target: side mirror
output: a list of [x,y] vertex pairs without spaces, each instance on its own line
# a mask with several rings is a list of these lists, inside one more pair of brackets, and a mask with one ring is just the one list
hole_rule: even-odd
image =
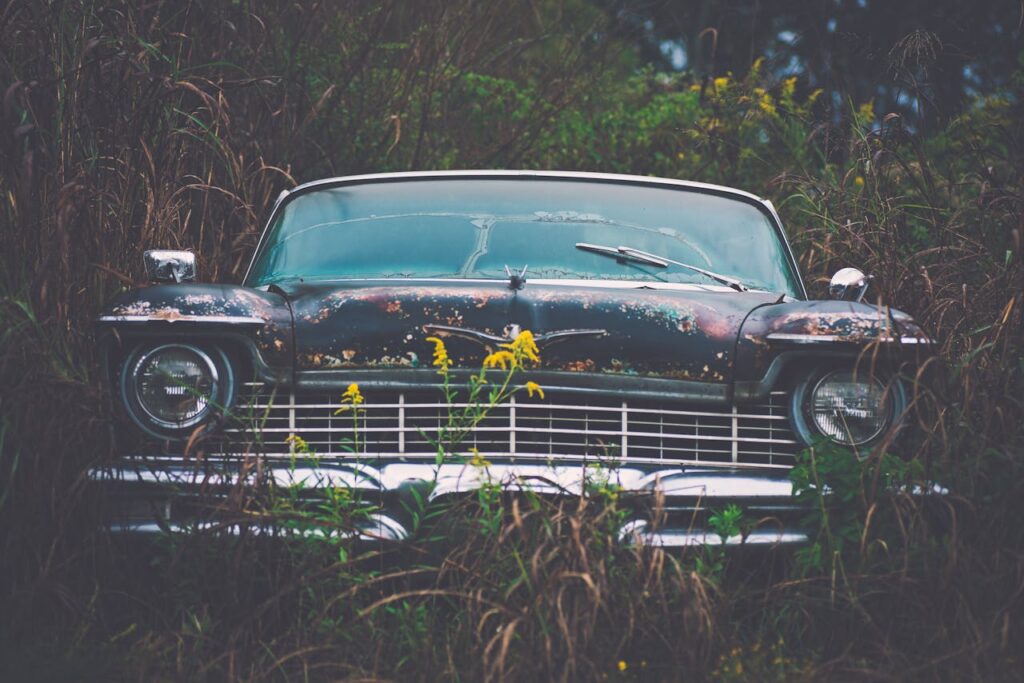
[[162,250],[146,250],[144,254],[144,262],[147,275],[150,281],[157,282],[173,282],[178,283],[196,280],[195,253],[188,251]]
[[864,297],[871,277],[856,268],[848,267],[839,270],[832,276],[829,287],[829,292],[832,299],[860,302]]

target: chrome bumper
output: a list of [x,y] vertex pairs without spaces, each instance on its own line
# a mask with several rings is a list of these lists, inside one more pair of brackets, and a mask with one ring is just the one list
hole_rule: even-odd
[[[256,470],[263,481],[285,488],[300,484],[311,493],[322,487],[346,487],[379,504],[379,510],[367,518],[353,534],[374,541],[402,541],[410,534],[409,503],[412,489],[422,492],[416,498],[430,502],[475,492],[483,485],[497,485],[507,492],[527,491],[550,497],[584,495],[598,484],[616,488],[620,503],[632,512],[620,536],[623,542],[670,548],[710,544],[773,546],[806,543],[809,539],[798,523],[805,510],[794,501],[787,468],[679,467],[644,468],[631,466],[595,469],[575,464],[563,466],[514,463],[485,465],[447,464],[437,466],[423,462],[389,462],[378,466],[340,460],[309,467],[264,463],[258,468],[223,467],[212,473],[175,459],[124,460],[114,467],[90,470],[90,481],[101,487],[108,506],[108,524],[111,531],[131,533],[240,533],[243,529],[239,516],[217,519],[218,500],[226,503],[234,493],[256,483]],[[740,506],[749,525],[746,534],[723,539],[707,527],[707,516],[732,504]],[[278,533],[274,529],[248,523],[243,526],[248,533]],[[206,502],[197,515],[196,500]]]

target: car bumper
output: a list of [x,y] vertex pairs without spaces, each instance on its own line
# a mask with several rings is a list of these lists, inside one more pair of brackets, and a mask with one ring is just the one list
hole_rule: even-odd
[[[195,533],[224,534],[252,533],[278,535],[282,533],[269,516],[246,514],[242,502],[252,491],[274,487],[299,491],[313,500],[323,488],[347,488],[373,504],[375,510],[347,532],[366,541],[395,542],[408,538],[414,525],[410,511],[419,502],[438,503],[477,492],[482,486],[496,486],[509,493],[528,491],[549,498],[584,496],[598,488],[616,492],[618,502],[630,514],[622,529],[621,542],[670,548],[703,545],[745,545],[766,547],[807,543],[808,537],[798,524],[805,511],[793,497],[788,468],[680,467],[651,468],[503,463],[485,465],[390,462],[380,465],[339,461],[310,466],[256,462],[211,468],[168,459],[124,459],[113,466],[91,470],[88,477],[101,491],[105,504],[107,525],[113,532],[137,534]],[[708,527],[709,516],[735,504],[743,510],[743,534],[723,538]]]

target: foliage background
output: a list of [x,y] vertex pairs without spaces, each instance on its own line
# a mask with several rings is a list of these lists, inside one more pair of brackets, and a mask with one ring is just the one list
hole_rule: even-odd
[[[1013,679],[1021,677],[1024,491],[1021,231],[1024,226],[1021,4],[1015,1],[655,2],[596,0],[249,2],[222,0],[11,0],[0,5],[0,672],[26,678],[259,678],[271,676],[436,678],[779,678]],[[197,250],[204,279],[238,280],[272,201],[281,190],[311,178],[361,172],[446,168],[556,168],[660,175],[734,185],[771,198],[780,209],[814,296],[837,267],[853,263],[876,275],[871,295],[916,316],[942,346],[913,400],[918,436],[904,457],[949,480],[954,493],[939,512],[906,500],[880,500],[859,471],[837,475],[862,504],[848,525],[862,540],[824,563],[672,561],[657,553],[625,553],[602,546],[603,515],[582,505],[535,511],[536,530],[494,531],[506,543],[466,541],[430,572],[379,579],[381,570],[241,547],[228,557],[177,548],[130,552],[97,532],[83,472],[109,455],[110,437],[89,340],[91,317],[116,291],[141,279],[141,249],[155,245]],[[490,601],[525,617],[503,621],[508,638],[490,636]],[[595,588],[569,587],[575,575],[587,575]],[[438,594],[438,588],[479,598],[468,602]],[[547,558],[519,574],[521,557]]]

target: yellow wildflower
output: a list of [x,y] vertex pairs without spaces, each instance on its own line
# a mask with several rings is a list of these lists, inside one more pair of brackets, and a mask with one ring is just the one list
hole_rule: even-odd
[[702,88],[701,84],[697,83],[696,83],[689,85],[689,90],[693,92],[699,92]]
[[787,99],[792,98],[795,91],[797,77],[794,76],[783,80],[782,89],[782,96]]
[[473,454],[469,464],[475,467],[481,467],[485,468],[490,466],[492,464],[482,456],[476,447],[472,447],[468,450]]
[[544,391],[540,385],[533,381],[528,381],[525,386],[527,390],[529,397],[533,397],[534,393],[537,393],[541,399],[544,399],[545,397]]
[[714,86],[716,91],[723,90],[727,88],[729,84],[729,77],[718,77],[713,80]]
[[858,190],[864,187],[865,182],[864,177],[857,175],[854,180],[854,185]]
[[860,105],[857,112],[857,117],[862,124],[870,124],[875,120],[874,105],[873,100],[869,100],[869,101]]
[[517,364],[521,364],[524,358],[529,360],[535,363],[539,362],[539,350],[532,334],[529,330],[522,330],[511,343],[501,345],[501,347],[509,350],[514,354]]
[[364,399],[357,383],[351,383],[348,387],[343,395],[343,402],[347,402],[353,405],[359,405],[363,403]]
[[514,368],[518,367],[518,362],[514,354],[510,351],[505,350],[501,350],[487,356],[483,362],[485,367],[490,368],[500,367],[503,370],[507,370],[510,365]]
[[770,95],[764,92],[760,97],[758,104],[759,108],[766,114],[773,117],[776,113],[776,107]]
[[623,660],[620,660],[617,665],[618,670],[621,671],[625,671],[628,667],[627,663]]
[[426,341],[434,343],[433,361],[432,365],[439,368],[439,374],[446,374],[452,362],[448,355],[444,342],[439,337],[426,337]]
[[292,434],[287,437],[286,442],[293,445],[295,452],[302,453],[310,453],[311,449],[307,442],[302,437]]
[[364,398],[361,393],[358,384],[351,383],[342,396],[341,402],[342,404],[340,408],[333,413],[336,415],[340,414],[352,408],[359,406],[364,402]]

